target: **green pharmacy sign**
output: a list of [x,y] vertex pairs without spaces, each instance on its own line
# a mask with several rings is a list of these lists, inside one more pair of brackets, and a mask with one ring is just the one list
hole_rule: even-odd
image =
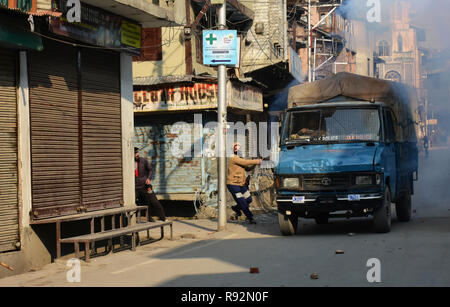
[[239,53],[238,50],[238,38],[236,30],[204,30],[203,33],[203,65],[211,65],[215,66],[220,65],[228,65],[235,66],[238,62]]

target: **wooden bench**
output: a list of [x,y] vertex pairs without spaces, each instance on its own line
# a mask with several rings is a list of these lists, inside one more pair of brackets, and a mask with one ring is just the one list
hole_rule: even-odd
[[[131,207],[124,207],[112,209],[100,210],[86,213],[63,216],[52,218],[31,221],[30,224],[36,225],[43,224],[55,223],[56,227],[56,258],[61,258],[61,243],[75,243],[75,254],[79,253],[79,243],[85,243],[86,261],[88,261],[92,250],[95,250],[95,242],[105,239],[111,239],[107,244],[112,244],[112,238],[116,237],[120,237],[120,246],[123,247],[123,236],[131,233],[133,241],[132,249],[136,248],[134,247],[137,232],[146,230],[149,238],[149,229],[161,227],[161,240],[164,235],[164,226],[170,226],[171,230],[171,240],[172,238],[172,222],[148,222],[149,215],[147,206],[135,206]],[[83,235],[67,238],[61,238],[61,228],[63,223],[68,222],[80,221],[82,220],[90,220],[90,233]],[[112,229],[105,230],[105,218],[111,217],[111,225]],[[100,217],[100,232],[95,232],[95,219]],[[141,221],[141,211],[146,211],[147,221],[143,223]],[[135,214],[137,218],[137,225],[131,225],[131,218]],[[119,224],[116,228],[116,217],[119,216]],[[140,244],[145,244],[145,241]]]
[[[78,236],[74,237],[66,238],[60,240],[61,243],[74,243],[75,249],[75,257],[80,259],[80,253],[79,244],[84,242],[85,248],[85,261],[88,262],[90,254],[90,243],[93,242],[103,240],[108,240],[108,250],[113,250],[112,241],[113,238],[125,235],[131,234],[132,236],[131,250],[135,250],[136,246],[136,242],[138,233],[142,231],[147,231],[147,241],[139,241],[140,245],[152,242],[158,240],[162,239],[164,236],[164,226],[170,226],[171,235],[171,239],[173,239],[173,231],[172,222],[164,222],[158,221],[156,222],[149,222],[139,223],[135,225],[122,228],[116,229],[95,233]],[[149,230],[155,228],[161,228],[161,238],[154,240],[150,239]]]

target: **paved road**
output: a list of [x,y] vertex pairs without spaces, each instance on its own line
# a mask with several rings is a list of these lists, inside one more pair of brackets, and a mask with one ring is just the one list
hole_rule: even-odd
[[[419,182],[415,184],[416,194],[413,199],[414,218],[410,223],[394,223],[390,234],[373,234],[371,219],[345,220],[336,220],[327,225],[316,225],[311,221],[302,222],[297,235],[290,237],[280,237],[275,215],[258,215],[259,225],[230,223],[226,232],[214,233],[215,221],[186,221],[182,223],[193,225],[205,234],[202,240],[183,239],[174,241],[163,241],[141,247],[135,253],[127,251],[94,259],[92,263],[86,264],[82,262],[80,283],[69,284],[66,280],[67,268],[63,262],[53,264],[39,271],[0,280],[0,286],[154,286],[198,286],[202,287],[221,286],[380,286],[450,286],[450,189],[450,157],[448,149],[432,150],[429,158],[422,160]],[[366,276],[369,269],[366,262],[371,258],[379,258],[381,266],[381,283],[368,283]],[[259,269],[259,274],[250,274],[249,269],[255,267]],[[318,274],[318,279],[310,279],[312,273]],[[335,250],[343,250],[345,254],[336,254]]]

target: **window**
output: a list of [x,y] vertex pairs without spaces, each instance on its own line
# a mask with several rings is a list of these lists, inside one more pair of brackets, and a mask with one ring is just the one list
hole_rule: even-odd
[[387,80],[393,81],[396,82],[402,82],[402,78],[400,74],[396,71],[390,71],[386,73],[385,78]]
[[394,124],[394,119],[392,115],[391,111],[385,109],[384,112],[384,122],[385,134],[386,142],[394,142],[396,138],[396,136]]
[[[324,19],[320,24],[320,26],[326,26],[326,19]],[[320,14],[320,19],[321,21],[323,17],[324,18],[326,14],[325,13],[321,13],[323,14]]]
[[289,113],[289,126],[286,134],[284,138],[286,142],[314,142],[318,143],[337,142],[378,141],[380,136],[380,117],[377,109],[367,109],[327,108],[326,109],[314,111],[303,111]]
[[195,42],[196,58],[196,62],[200,64],[203,64],[203,38],[201,34],[196,33],[194,36],[195,38]]
[[378,46],[379,52],[378,50],[378,55],[381,56],[389,56],[391,55],[390,50],[390,46],[387,41],[381,41]]
[[399,35],[398,38],[398,52],[403,52],[403,39],[401,35]]

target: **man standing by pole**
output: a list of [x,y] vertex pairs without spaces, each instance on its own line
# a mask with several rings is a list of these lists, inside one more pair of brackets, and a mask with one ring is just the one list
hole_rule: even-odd
[[135,147],[134,149],[135,155],[135,190],[136,200],[137,204],[144,205],[148,206],[148,215],[147,217],[148,221],[154,221],[150,214],[152,212],[151,208],[155,210],[154,214],[158,216],[160,220],[165,221],[166,219],[164,209],[157,198],[152,189],[151,183],[151,179],[153,172],[152,167],[148,160],[144,158],[139,156],[139,148]]

